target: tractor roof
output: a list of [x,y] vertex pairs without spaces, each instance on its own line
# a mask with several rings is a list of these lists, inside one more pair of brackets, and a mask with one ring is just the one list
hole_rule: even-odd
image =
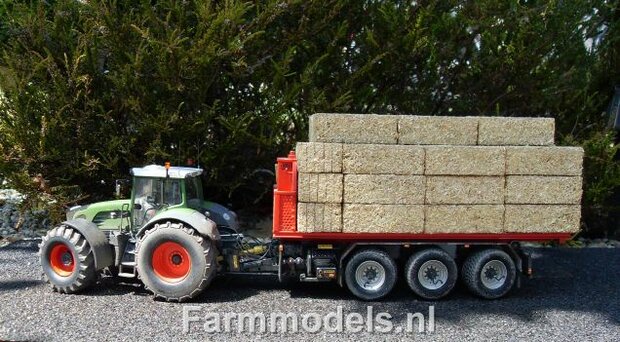
[[[159,165],[149,165],[139,168],[132,168],[130,173],[134,176],[139,177],[166,178],[166,167]],[[171,166],[168,171],[168,175],[170,178],[181,179],[189,177],[196,176],[202,174],[203,170],[199,168],[185,167]]]

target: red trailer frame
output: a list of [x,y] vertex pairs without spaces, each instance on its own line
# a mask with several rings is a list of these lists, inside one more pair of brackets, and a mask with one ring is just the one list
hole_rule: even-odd
[[291,151],[287,157],[278,158],[276,168],[276,184],[274,188],[273,227],[273,237],[283,240],[328,241],[354,241],[358,242],[369,241],[431,241],[454,242],[500,242],[525,241],[536,242],[555,241],[563,243],[572,237],[572,233],[443,233],[437,234],[417,233],[340,233],[336,232],[316,233],[297,232],[297,161],[295,152]]

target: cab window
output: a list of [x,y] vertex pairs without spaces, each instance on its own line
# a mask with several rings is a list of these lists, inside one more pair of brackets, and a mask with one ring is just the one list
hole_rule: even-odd
[[199,189],[200,183],[197,177],[186,178],[186,187],[187,201],[189,202],[193,200],[201,200],[200,195]]
[[135,187],[135,196],[136,200],[142,200],[154,206],[169,205],[179,205],[182,201],[180,187],[180,180],[174,179],[142,178],[136,180]]
[[180,185],[180,180],[176,179],[148,178],[136,178],[134,185],[134,202],[137,206],[133,213],[133,222],[136,227],[141,227],[143,223],[147,222],[156,215],[159,210],[165,207],[181,204],[182,200]]
[[176,205],[181,204],[182,201],[180,187],[180,180],[165,180],[163,200],[163,203],[169,205]]

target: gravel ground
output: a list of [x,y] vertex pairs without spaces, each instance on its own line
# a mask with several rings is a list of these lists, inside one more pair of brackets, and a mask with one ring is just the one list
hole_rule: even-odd
[[[41,281],[35,241],[22,241],[0,248],[0,340],[132,340],[136,341],[167,340],[287,340],[296,341],[313,339],[348,340],[386,340],[413,339],[452,340],[515,340],[618,341],[620,336],[620,249],[592,248],[573,249],[533,248],[535,276],[505,298],[493,302],[472,297],[460,286],[448,298],[435,302],[421,301],[410,294],[405,284],[399,283],[394,292],[383,301],[366,303],[357,301],[347,291],[332,284],[297,284],[281,285],[273,279],[219,278],[192,304],[175,304],[156,301],[137,284],[125,284],[111,278],[105,278],[91,290],[78,295],[63,295],[55,293]],[[296,313],[300,314],[337,312],[339,306],[345,315],[356,312],[366,316],[368,304],[375,311],[389,313],[394,327],[405,327],[407,313],[422,312],[428,321],[430,304],[434,306],[435,330],[422,333],[397,331],[386,333],[368,331],[276,333],[251,334],[234,332],[206,333],[202,325],[205,316],[216,313]],[[195,305],[199,310],[191,315],[201,318],[201,324],[191,324],[188,334],[183,331],[183,309],[184,305]]]

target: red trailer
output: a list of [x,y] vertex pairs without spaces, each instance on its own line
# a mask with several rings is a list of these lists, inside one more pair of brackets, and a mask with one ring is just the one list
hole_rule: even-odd
[[562,243],[571,238],[572,233],[513,233],[483,234],[479,233],[431,234],[315,232],[309,233],[297,231],[297,194],[298,182],[297,160],[294,151],[286,157],[277,159],[276,185],[274,191],[273,226],[273,238],[279,241],[279,266],[278,273],[280,278],[294,276],[305,282],[336,281],[342,286],[347,286],[353,294],[362,299],[371,300],[381,298],[390,292],[398,277],[404,277],[413,292],[425,299],[435,299],[448,295],[460,276],[471,292],[485,298],[500,298],[520,283],[520,276],[533,274],[529,255],[519,246],[523,242],[552,242]]

